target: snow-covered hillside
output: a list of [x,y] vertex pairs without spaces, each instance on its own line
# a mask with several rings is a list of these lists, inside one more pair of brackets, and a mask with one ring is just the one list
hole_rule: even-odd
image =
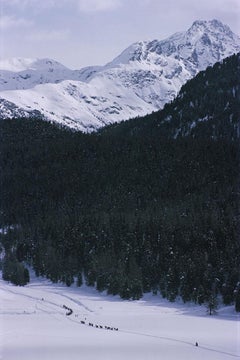
[[[171,303],[165,301],[157,296],[147,295],[140,301],[122,301],[118,297],[106,296],[93,289],[83,286],[79,288],[55,285],[46,280],[33,278],[30,284],[24,287],[16,287],[0,280],[0,358],[4,360],[65,360],[84,359],[91,360],[122,359],[153,360],[157,359],[172,360],[203,360],[226,360],[240,357],[239,326],[239,318],[231,306],[218,311],[218,315],[212,316],[207,315],[204,307]],[[68,308],[72,311],[70,315]]]
[[0,118],[12,117],[17,115],[16,107],[20,113],[32,115],[41,113],[44,118],[55,121],[79,130],[90,131],[107,124],[146,114],[159,109],[174,98],[184,83],[206,67],[232,54],[240,51],[240,38],[231,31],[229,27],[216,20],[210,21],[195,21],[186,32],[177,33],[162,41],[156,40],[139,42],[132,45],[111,62],[104,66],[87,67],[80,70],[71,70],[53,60],[47,59],[15,59],[0,62]]

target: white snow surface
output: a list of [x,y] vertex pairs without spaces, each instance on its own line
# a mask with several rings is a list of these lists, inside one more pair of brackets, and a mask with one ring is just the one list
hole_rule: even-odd
[[107,124],[147,114],[162,108],[164,104],[174,99],[183,84],[194,76],[200,71],[222,59],[240,51],[240,38],[231,31],[229,27],[216,20],[206,21],[197,20],[187,31],[175,34],[164,40],[142,41],[131,45],[112,61],[104,66],[92,66],[77,70],[71,70],[54,60],[48,59],[12,59],[0,61],[0,118],[17,117],[16,106],[19,110],[19,116],[27,116],[36,110],[42,114],[44,118],[83,131],[91,131],[99,128]]
[[[153,360],[157,359],[170,360],[227,360],[240,358],[240,319],[236,314],[232,306],[220,309],[215,317],[207,315],[204,307],[191,304],[169,303],[160,297],[148,294],[138,301],[123,301],[117,296],[107,296],[83,285],[80,289],[73,286],[69,288],[59,284],[53,284],[47,280],[31,276],[31,283],[24,287],[17,287],[0,280],[0,359],[5,360],[73,360],[77,359],[98,360],[114,359],[129,360]],[[64,305],[74,311],[68,317]],[[107,330],[105,326],[119,330]],[[194,346],[197,341],[199,346]]]

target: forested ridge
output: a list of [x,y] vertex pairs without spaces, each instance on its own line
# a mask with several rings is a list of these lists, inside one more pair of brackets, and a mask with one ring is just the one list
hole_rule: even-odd
[[183,86],[177,98],[162,110],[144,117],[109,126],[96,133],[85,134],[58,127],[45,121],[33,119],[13,119],[0,121],[0,140],[1,229],[1,241],[5,254],[2,266],[4,278],[23,285],[28,281],[28,275],[22,263],[27,262],[32,265],[37,274],[46,276],[55,282],[61,281],[71,286],[75,276],[80,287],[83,275],[87,283],[111,294],[118,294],[125,299],[139,299],[144,292],[160,293],[173,302],[178,295],[185,301],[206,302],[215,305],[217,295],[221,294],[225,304],[236,303],[236,309],[240,311],[240,268],[239,193],[240,75],[240,60],[237,54],[203,72]]

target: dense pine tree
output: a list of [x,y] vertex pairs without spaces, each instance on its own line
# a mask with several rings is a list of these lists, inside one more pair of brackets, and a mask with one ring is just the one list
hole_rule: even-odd
[[70,287],[76,277],[78,286],[82,286],[83,276],[88,286],[95,286],[100,291],[106,290],[110,294],[119,294],[123,298],[139,299],[146,291],[160,293],[172,302],[180,295],[183,300],[214,305],[217,295],[222,295],[224,303],[229,304],[235,300],[237,312],[239,301],[237,286],[240,280],[239,207],[239,162],[240,158],[239,139],[240,130],[239,119],[239,56],[236,55],[202,72],[184,86],[175,101],[166,105],[162,111],[117,125],[113,125],[90,135],[70,131],[40,120],[32,119],[13,119],[0,121],[0,186],[1,228],[9,228],[0,238],[6,254],[3,264],[3,278],[21,284],[28,282],[28,275],[24,269],[24,262],[30,263],[38,275],[44,275],[55,282],[62,281]]

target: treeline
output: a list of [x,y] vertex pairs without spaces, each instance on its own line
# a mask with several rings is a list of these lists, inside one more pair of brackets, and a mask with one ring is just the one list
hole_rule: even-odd
[[[9,259],[13,259],[20,264],[24,261],[32,265],[37,274],[46,276],[55,282],[61,281],[71,286],[75,276],[80,287],[83,275],[88,285],[95,286],[100,291],[106,290],[110,294],[118,294],[125,299],[139,299],[145,291],[159,292],[172,302],[180,295],[184,301],[207,302],[214,305],[217,295],[221,294],[226,305],[234,302],[239,310],[240,287],[239,198],[239,118],[237,114],[240,99],[238,80],[239,58],[235,56],[200,74],[183,88],[175,102],[167,105],[162,112],[154,113],[142,119],[136,119],[117,125],[113,125],[91,135],[74,132],[37,119],[18,119],[1,121],[0,165],[1,169],[1,226],[10,229],[0,237],[6,253],[2,273],[8,269]],[[222,96],[215,96],[220,88]]]

